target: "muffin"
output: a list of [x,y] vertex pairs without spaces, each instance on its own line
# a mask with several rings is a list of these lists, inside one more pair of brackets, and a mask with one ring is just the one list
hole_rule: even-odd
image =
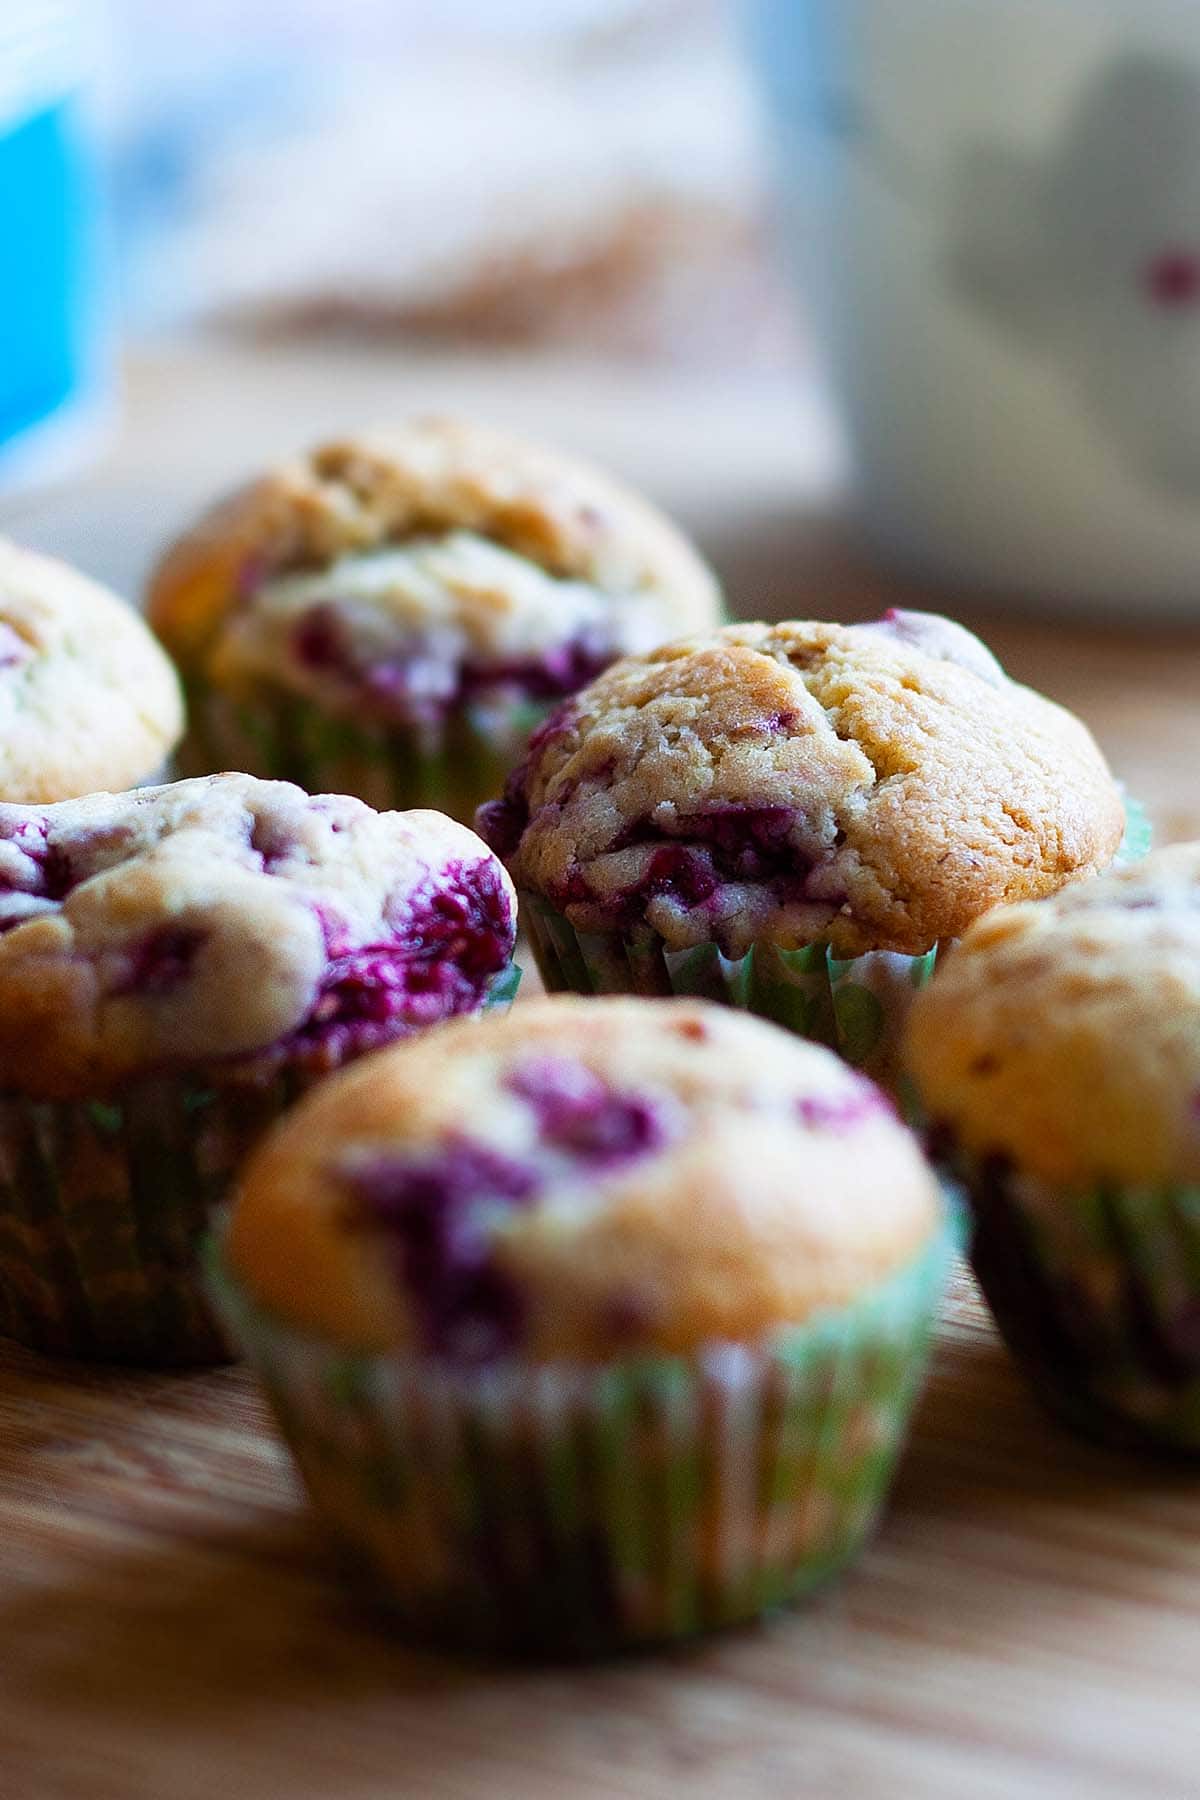
[[1043,1400],[1065,1419],[1094,1435],[1127,1443],[1200,1453],[1200,844],[1168,849],[1044,903],[997,910],[970,930],[911,1012],[906,1057],[943,1152],[969,1190],[974,1214],[973,1264],[1002,1332]]
[[74,798],[104,785],[123,790],[160,772],[183,729],[182,696],[173,666],[139,616],[112,593],[65,564],[21,548],[0,537],[0,802],[45,803]]
[[916,1144],[879,1091],[824,1050],[706,1003],[539,999],[469,1031],[456,1025],[368,1059],[310,1096],[249,1163],[216,1262],[234,1331],[258,1368],[316,1507],[414,1634],[453,1643],[572,1653],[605,1650],[742,1620],[817,1583],[854,1553],[877,1515],[918,1382],[946,1265],[947,1225],[936,1183]]
[[984,646],[963,628],[931,615],[893,612],[877,624],[848,627],[807,622],[738,625],[623,660],[566,703],[539,730],[501,800],[482,809],[477,826],[511,869],[545,985],[579,992],[700,993],[756,1012],[828,1044],[889,1085],[895,1078],[898,1023],[943,945],[998,902],[1045,896],[1111,862],[1125,830],[1121,796],[1091,736],[1077,718],[1007,678]]
[[298,1092],[362,1052],[483,1006],[509,971],[516,910],[504,869],[469,830],[435,813],[379,815],[349,797],[309,797],[290,785],[226,775],[40,807],[0,806],[0,1332],[36,1349],[106,1359],[165,1363],[211,1360],[224,1350],[194,1269],[194,1242],[250,1145]]
[[219,505],[169,550],[150,582],[149,617],[185,673],[190,695],[189,773],[230,766],[356,795],[377,806],[434,805],[469,822],[478,803],[497,793],[536,723],[552,705],[625,652],[647,648],[678,631],[708,628],[720,612],[715,581],[690,547],[661,515],[598,471],[469,422],[421,418],[392,432],[326,445],[246,486]]

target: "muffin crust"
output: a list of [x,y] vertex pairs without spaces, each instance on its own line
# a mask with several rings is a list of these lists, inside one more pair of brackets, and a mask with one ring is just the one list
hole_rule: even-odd
[[881,948],[914,955],[960,935],[977,915],[1004,901],[1040,897],[1106,866],[1120,844],[1124,821],[1119,792],[1087,728],[1063,709],[1007,678],[981,644],[962,628],[927,615],[901,614],[867,627],[801,622],[738,625],[622,660],[558,709],[537,733],[502,802],[482,809],[479,826],[523,888],[559,907],[579,930],[626,930],[645,922],[674,950],[714,939],[733,957],[763,938],[788,948],[826,939],[840,956]]
[[1057,1187],[1200,1182],[1200,844],[1171,847],[1042,904],[1004,908],[975,925],[913,1005],[906,1046],[908,1064],[929,1115],[974,1156],[1007,1158],[1018,1171]]
[[257,1080],[284,1065],[321,1073],[360,1051],[481,1004],[491,979],[507,965],[516,932],[512,887],[499,863],[472,832],[435,812],[377,814],[345,796],[309,796],[293,786],[230,774],[116,795],[101,794],[44,808],[0,805],[0,1089],[46,1099],[102,1096],[135,1076],[184,1067],[215,1081]]
[[100,787],[124,788],[155,774],[175,746],[183,726],[182,698],[175,670],[139,616],[115,595],[67,565],[0,539],[0,801],[49,802],[72,798]]
[[[148,611],[155,627],[186,669],[233,693],[266,681],[312,696],[334,711],[360,706],[412,723],[411,667],[417,665],[417,700],[434,690],[456,705],[464,680],[505,679],[564,693],[625,649],[646,647],[674,631],[714,624],[719,604],[714,579],[682,536],[647,503],[592,467],[467,421],[424,417],[394,429],[325,445],[249,484],[215,507],[169,549],[151,580]],[[557,667],[567,645],[573,656]]]
[[293,1325],[369,1351],[410,1350],[481,1362],[513,1348],[536,1359],[586,1359],[647,1350],[684,1352],[717,1340],[747,1341],[851,1300],[910,1261],[935,1230],[940,1213],[936,1184],[914,1141],[877,1089],[825,1052],[761,1022],[701,1003],[557,999],[529,1002],[467,1030],[454,1023],[416,1045],[387,1050],[324,1084],[266,1141],[245,1174],[227,1242],[230,1267],[257,1299]]

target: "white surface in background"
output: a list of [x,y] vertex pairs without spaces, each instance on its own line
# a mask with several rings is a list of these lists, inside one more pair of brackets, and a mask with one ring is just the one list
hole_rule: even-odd
[[0,8],[0,131],[7,129],[79,85],[81,76],[89,73],[89,48],[94,56],[95,45],[88,45],[96,24],[92,9],[81,6],[78,0],[4,0]]
[[[1200,198],[1195,147],[1200,138],[1200,8],[1170,0],[974,0],[815,0],[804,16],[824,27],[807,88],[782,101],[782,179],[797,267],[822,326],[855,458],[862,522],[890,562],[941,587],[1022,595],[1051,609],[1200,617],[1200,290],[1176,306],[1158,302],[1146,277],[1159,259],[1200,260]],[[800,56],[795,0],[767,0],[775,57]]]

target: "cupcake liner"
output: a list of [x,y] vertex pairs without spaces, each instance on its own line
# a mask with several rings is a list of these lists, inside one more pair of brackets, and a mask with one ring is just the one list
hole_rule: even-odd
[[[38,1102],[16,1095],[0,1095],[0,1335],[50,1354],[141,1364],[199,1364],[230,1360],[231,1350],[209,1307],[197,1264],[197,1246],[253,1145],[314,1079],[298,1070],[283,1070],[268,1082],[215,1088],[179,1077],[138,1081],[107,1101]],[[515,997],[523,972],[512,962],[489,985],[480,1012],[506,1011]]]
[[1058,1192],[1015,1172],[999,1158],[977,1161],[958,1159],[975,1217],[970,1261],[1005,1340],[1049,1410],[1086,1435],[1123,1446],[1200,1456],[1200,1188],[1104,1188]]
[[837,1051],[845,1060],[894,1090],[901,1085],[898,1044],[912,995],[932,977],[939,947],[917,957],[876,950],[841,960],[824,943],[790,951],[760,942],[738,959],[727,958],[714,943],[672,953],[648,926],[625,933],[578,932],[566,917],[537,896],[521,892],[522,919],[544,984],[549,991],[704,997],[754,1013]]
[[[282,1070],[271,1081],[216,1087],[169,1075],[133,1083],[110,1099],[42,1103],[17,1095],[0,1095],[0,1335],[46,1353],[143,1364],[198,1364],[229,1360],[231,1351],[209,1308],[195,1259],[198,1244],[251,1148],[314,1078],[299,1070]],[[492,980],[480,1011],[508,1010],[521,980],[520,967],[512,963]]]
[[762,1346],[717,1345],[697,1357],[649,1356],[600,1367],[501,1363],[476,1372],[418,1359],[343,1353],[332,1343],[299,1333],[257,1306],[221,1266],[219,1243],[211,1247],[214,1290],[229,1328],[255,1366],[316,1508],[401,1625],[419,1638],[478,1649],[593,1654],[680,1637],[750,1618],[815,1586],[853,1557],[878,1515],[921,1377],[947,1267],[952,1231],[949,1223],[911,1264],[859,1302],[778,1334]]
[[253,703],[236,701],[204,683],[192,683],[189,693],[189,728],[179,759],[181,773],[199,776],[232,767],[264,778],[290,780],[311,793],[331,792],[354,795],[380,811],[431,807],[472,826],[477,806],[500,791],[534,728],[550,711],[550,704],[517,703],[504,707],[468,706],[439,726],[418,730],[334,717],[322,712],[316,702],[265,690]]
[[1113,867],[1122,868],[1141,860],[1152,849],[1153,827],[1149,816],[1142,804],[1121,788],[1126,823],[1124,836],[1113,860]]
[[503,1013],[508,1011],[515,1000],[523,978],[523,972],[518,963],[512,962],[493,979],[486,992],[481,1010],[488,1013],[495,1012]]
[[[727,958],[714,942],[681,951],[668,951],[659,935],[646,925],[624,932],[582,932],[542,897],[525,890],[520,893],[521,916],[543,982],[548,991],[586,994],[630,993],[652,997],[691,996],[707,998],[757,1014],[838,1052],[843,1059],[901,1097],[907,1111],[915,1113],[915,1102],[901,1068],[899,1046],[912,997],[933,976],[940,944],[917,957],[879,950],[840,960],[824,942],[789,951],[765,942],[754,944],[741,958]],[[1149,848],[1151,827],[1143,809],[1126,795],[1127,829],[1117,858],[1122,864],[1139,860]]]
[[198,1242],[249,1148],[281,1113],[297,1090],[295,1079],[282,1076],[264,1087],[216,1090],[179,1079],[160,1078],[135,1084],[110,1101],[39,1102],[12,1095],[0,1097],[0,1334],[39,1351],[67,1356],[145,1364],[199,1364],[228,1360],[232,1352],[208,1305],[195,1260]]

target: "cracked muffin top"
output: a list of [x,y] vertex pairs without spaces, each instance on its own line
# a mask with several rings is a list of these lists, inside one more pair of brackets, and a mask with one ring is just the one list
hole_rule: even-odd
[[523,889],[561,909],[580,931],[652,928],[671,950],[714,940],[733,958],[761,939],[789,948],[826,940],[838,956],[880,949],[916,955],[960,935],[974,918],[999,902],[1043,896],[1110,863],[1125,829],[1121,796],[1097,747],[1079,719],[1008,678],[983,645],[963,628],[931,615],[894,613],[874,625],[848,626],[808,622],[738,625],[622,660],[558,709],[537,731],[502,800],[482,808],[477,823]]
[[150,582],[149,618],[183,667],[231,693],[251,695],[264,685],[311,697],[326,710],[407,726],[424,726],[467,700],[498,689],[540,702],[572,691],[622,653],[649,647],[677,631],[709,628],[720,615],[714,578],[679,532],[651,506],[594,468],[469,422],[425,417],[389,431],[322,446],[239,490],[216,507],[169,549]]
[[504,869],[472,832],[435,812],[379,813],[342,795],[309,796],[291,785],[228,774],[121,794],[99,794],[46,807],[0,805],[0,1089],[45,1098],[101,1097],[133,1077],[186,1068],[215,1083],[264,1079],[283,1067],[313,1074],[453,1014],[478,1009],[510,960],[515,934],[515,901]]
[[67,565],[0,539],[0,800],[52,802],[76,796],[104,785],[124,789],[153,774],[174,749],[184,724],[179,683],[173,667],[137,613],[114,594]]
[[266,1140],[245,1171],[225,1248],[229,1267],[256,1299],[295,1326],[368,1351],[408,1350],[475,1365],[513,1351],[532,1358],[589,1360],[644,1350],[686,1352],[717,1341],[752,1342],[774,1329],[853,1300],[908,1263],[940,1227],[938,1187],[914,1140],[880,1092],[825,1051],[750,1017],[700,1002],[554,999],[537,1000],[463,1030],[457,1025],[370,1058],[318,1088]]
[[973,926],[914,1005],[907,1036],[907,1060],[927,1113],[973,1156],[1005,1156],[1023,1173],[1057,1185],[1200,1183],[1200,844],[1166,849],[1044,903],[1001,909]]

